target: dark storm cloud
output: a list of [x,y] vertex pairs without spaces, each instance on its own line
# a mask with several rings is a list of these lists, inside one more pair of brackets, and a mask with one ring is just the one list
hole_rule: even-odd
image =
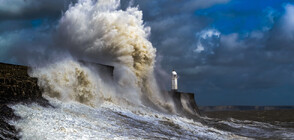
[[[227,35],[221,35],[219,44],[221,46],[215,49],[215,54],[208,57],[205,64],[194,63],[195,67],[190,69],[190,70],[184,74],[191,77],[184,79],[189,81],[195,78],[198,84],[197,88],[200,89],[209,94],[207,91],[214,89],[211,93],[217,93],[225,95],[229,93],[238,96],[242,94],[248,94],[252,93],[257,94],[264,94],[265,99],[252,103],[257,104],[262,103],[267,104],[271,104],[267,102],[271,97],[270,93],[276,90],[282,99],[276,100],[272,104],[291,104],[288,94],[292,92],[291,90],[287,91],[282,90],[278,91],[275,89],[291,87],[294,83],[293,77],[294,59],[293,51],[294,51],[293,45],[294,41],[292,36],[293,34],[293,23],[294,6],[290,5],[286,5],[285,8],[286,12],[275,24],[272,29],[263,31],[253,31],[248,34],[250,35],[245,36],[239,33],[234,33]],[[230,105],[234,102],[228,101]],[[293,94],[289,97],[293,99]],[[234,95],[230,95],[228,96],[233,97]],[[233,103],[238,105],[238,102]],[[210,85],[207,83],[213,83]],[[205,88],[210,90],[204,90]]]
[[68,7],[70,3],[74,3],[78,0],[0,0],[0,61],[3,62],[14,63],[19,64],[30,65],[33,63],[37,63],[42,60],[43,61],[47,59],[49,60],[49,56],[58,52],[58,48],[54,42],[52,38],[55,27],[62,14]]
[[25,19],[51,17],[56,17],[61,15],[61,12],[67,8],[69,3],[72,2],[76,2],[73,0],[1,0],[0,3],[0,18],[1,20],[12,19]]
[[[199,40],[200,32],[206,28],[212,21],[208,18],[201,16],[195,16],[194,11],[208,7],[219,4],[224,4],[228,2],[228,0],[214,0],[209,2],[202,0],[192,1],[194,0],[186,1],[173,0],[171,1],[151,1],[143,0],[141,1],[130,1],[134,5],[139,5],[139,7],[143,12],[144,20],[147,26],[151,26],[151,35],[150,39],[153,44],[153,46],[157,48],[158,54],[163,56],[162,64],[164,68],[170,70],[174,68],[177,69],[183,67],[194,66],[194,61],[202,62],[200,55],[196,55],[192,53],[197,47]],[[126,7],[130,4],[129,1],[122,1],[122,7]]]
[[204,0],[184,0],[186,1],[178,0],[161,0],[157,1],[143,0],[137,0],[133,1],[127,0],[123,0],[121,1],[123,9],[129,5],[139,5],[140,9],[144,10],[142,11],[148,10],[148,12],[144,12],[145,16],[148,17],[152,18],[155,16],[161,16],[166,15],[166,16],[170,15],[188,13],[193,12],[196,10],[209,7],[217,4],[226,3],[230,1],[231,0],[208,0],[210,1]]
[[0,34],[0,46],[1,48],[0,52],[6,52],[1,55],[1,57],[0,61],[5,62],[28,65],[29,64],[46,59],[48,53],[53,53],[53,49],[48,48],[53,45],[51,37],[52,27],[48,25],[50,24],[44,23],[45,24],[41,26],[36,28],[24,28],[17,30],[16,30],[9,32],[4,32]]
[[27,65],[33,61],[37,61],[46,58],[49,53],[54,52],[48,48],[52,43],[51,34],[58,19],[61,15],[61,13],[64,8],[64,1],[52,0],[53,1],[39,0],[8,0],[10,1],[1,0],[0,3],[0,61],[10,63],[23,64]]
[[39,0],[11,0],[7,1],[2,1],[1,3],[0,18],[3,19],[23,18],[34,18],[43,16],[54,15],[58,14],[63,8],[63,1],[57,1]]
[[[151,30],[152,34],[150,38],[152,43],[157,49],[159,55],[164,55],[164,60],[172,61],[172,59],[179,59],[173,56],[178,56],[192,51],[196,49],[198,40],[197,36],[197,32],[200,32],[204,28],[211,22],[210,19],[200,16],[195,16],[194,13],[196,10],[209,7],[218,4],[223,4],[228,2],[228,0],[213,0],[208,2],[203,0],[199,0],[195,1],[191,0],[187,1],[171,0],[173,1],[153,1],[144,0],[140,1],[132,1],[132,5],[139,5],[139,8],[143,11],[143,15],[145,23],[152,28]],[[129,1],[122,1],[122,7],[129,5]],[[169,65],[168,68],[172,70],[173,65]]]
[[[208,16],[194,14],[197,10],[220,4],[225,4],[229,1],[218,1],[205,5],[201,5],[202,1],[188,1],[184,2],[174,1],[159,1],[153,2],[139,1],[135,1],[143,11],[145,23],[152,28],[152,34],[150,38],[154,46],[157,48],[160,58],[161,67],[168,73],[173,69],[177,70],[180,76],[179,85],[181,90],[196,92],[196,96],[201,105],[213,104],[291,104],[290,100],[285,99],[291,91],[281,90],[281,100],[276,100],[276,102],[268,102],[277,95],[272,91],[279,91],[281,87],[294,84],[293,75],[292,71],[294,62],[293,45],[293,17],[294,13],[291,4],[285,5],[279,4],[285,12],[281,11],[279,12],[266,6],[262,6],[261,13],[257,17],[264,17],[255,23],[262,23],[264,24],[253,25],[255,19],[251,18],[253,8],[242,8],[242,20],[246,19],[246,13],[250,16],[244,24],[250,24],[239,30],[227,29],[234,32],[227,32],[223,33],[214,26],[214,18],[218,19],[220,14]],[[251,103],[249,98],[254,97],[254,93],[257,96],[263,95],[265,98],[263,101],[255,100]],[[224,96],[225,100],[221,101],[214,100],[210,101],[211,96]],[[238,16],[238,13],[234,13],[234,7],[232,11],[226,11],[226,14],[234,15]],[[193,7],[192,2],[198,3]],[[239,21],[233,21],[234,25]],[[187,8],[188,5],[193,8]],[[276,2],[275,6],[279,5]],[[223,11],[216,11],[220,13]],[[168,88],[169,82],[166,86]]]

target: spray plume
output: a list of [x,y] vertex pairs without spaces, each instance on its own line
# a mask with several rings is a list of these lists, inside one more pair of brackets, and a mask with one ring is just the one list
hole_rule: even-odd
[[[133,71],[139,79],[146,77],[153,72],[154,63],[156,50],[147,39],[150,32],[150,27],[144,27],[142,17],[142,12],[137,9],[139,8],[129,8],[125,11],[121,10],[117,10],[119,6],[120,1],[116,0],[101,0],[97,2],[90,0],[81,0],[76,5],[69,8],[60,21],[59,28],[59,34],[58,38],[61,39],[62,45],[68,47],[73,53],[82,52],[84,56],[87,56],[96,61],[100,59],[109,63],[117,63],[125,65]],[[139,85],[142,81],[138,81]]]
[[[119,10],[120,0],[101,0],[97,1],[91,0],[80,0],[77,4],[70,6],[61,19],[57,28],[56,40],[58,44],[68,50],[76,59],[86,59],[91,61],[115,65],[115,76],[117,80],[117,84],[111,83],[110,87],[114,87],[116,93],[111,98],[125,93],[127,101],[141,104],[141,100],[157,105],[167,107],[168,105],[165,100],[163,103],[153,72],[156,54],[156,50],[148,40],[150,33],[150,27],[145,27],[142,18],[142,12],[136,7],[130,7],[125,10]],[[64,61],[60,64],[55,64],[53,69],[44,68],[40,70],[35,70],[31,75],[39,77],[41,85],[48,94],[59,95],[65,94],[55,94],[61,92],[67,94],[74,94],[70,98],[83,103],[92,105],[96,97],[105,98],[110,94],[107,90],[103,90],[103,86],[97,84],[97,80],[93,79],[94,75],[92,71],[79,65],[77,61],[72,60],[68,62]],[[60,75],[72,75],[70,81]],[[82,76],[86,83],[76,82],[71,81],[79,81]],[[54,70],[68,71],[67,72],[57,73]],[[60,84],[59,86],[51,83],[56,83]],[[60,89],[65,87],[66,91]],[[68,66],[66,69],[62,66]]]

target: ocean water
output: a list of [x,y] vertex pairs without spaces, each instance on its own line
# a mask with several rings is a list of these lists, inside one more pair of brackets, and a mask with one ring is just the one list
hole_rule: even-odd
[[284,128],[265,123],[250,121],[243,121],[232,119],[227,121],[208,118],[201,118],[202,121],[198,121],[184,117],[184,116],[162,113],[147,107],[138,107],[139,109],[135,111],[131,109],[125,108],[106,101],[98,107],[92,107],[76,102],[63,102],[59,100],[47,97],[46,97],[54,107],[44,107],[37,104],[23,105],[25,104],[18,104],[10,106],[16,114],[22,117],[22,119],[15,121],[10,121],[9,123],[18,129],[21,130],[19,134],[22,139],[102,139],[214,139],[212,140],[219,139],[257,139],[261,138],[270,139],[294,139],[294,129]]
[[[293,129],[253,121],[221,120],[198,116],[188,117],[178,113],[168,113],[176,110],[170,97],[162,93],[155,77],[154,71],[156,56],[156,50],[149,40],[151,28],[145,25],[143,19],[143,13],[138,6],[130,6],[124,10],[120,7],[120,0],[79,0],[76,4],[70,5],[67,11],[63,14],[56,27],[56,39],[62,50],[68,50],[63,53],[69,53],[74,56],[51,56],[57,60],[51,64],[44,63],[40,66],[35,66],[29,75],[38,78],[38,86],[44,90],[43,94],[53,107],[44,107],[33,103],[28,105],[16,104],[10,106],[21,119],[8,122],[20,131],[19,135],[23,139],[32,140],[71,139],[214,139],[254,139],[258,138],[279,139],[290,139],[294,137]],[[115,67],[111,75],[101,72],[96,65],[91,66],[80,64],[78,60],[83,58],[91,62],[104,62]],[[163,113],[157,110],[166,109]],[[155,105],[159,109],[153,109]]]

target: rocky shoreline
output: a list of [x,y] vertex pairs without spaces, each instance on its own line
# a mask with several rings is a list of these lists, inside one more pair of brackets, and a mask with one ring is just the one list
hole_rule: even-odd
[[20,137],[18,134],[20,130],[18,130],[9,124],[7,121],[20,119],[20,117],[15,115],[13,111],[9,106],[10,105],[19,103],[28,104],[35,102],[43,106],[50,106],[48,101],[42,97],[42,90],[37,85],[38,79],[28,76],[29,67],[25,66],[0,63],[0,139],[19,139]]

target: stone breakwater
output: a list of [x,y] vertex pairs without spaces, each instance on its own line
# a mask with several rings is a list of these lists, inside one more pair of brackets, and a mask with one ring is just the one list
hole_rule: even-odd
[[33,99],[40,98],[42,94],[40,93],[42,93],[40,89],[37,84],[38,79],[37,78],[29,77],[28,72],[28,67],[24,66],[7,64],[0,63],[0,90],[1,100],[2,102],[21,101],[29,99]]
[[17,130],[12,126],[8,124],[9,120],[17,119],[21,118],[14,114],[12,109],[7,105],[11,104],[22,103],[26,104],[34,102],[44,106],[48,106],[49,105],[48,101],[42,98],[42,90],[38,86],[37,81],[38,83],[38,78],[31,77],[27,74],[30,68],[26,66],[14,65],[10,64],[0,63],[0,139],[19,139],[18,134],[19,130]]

